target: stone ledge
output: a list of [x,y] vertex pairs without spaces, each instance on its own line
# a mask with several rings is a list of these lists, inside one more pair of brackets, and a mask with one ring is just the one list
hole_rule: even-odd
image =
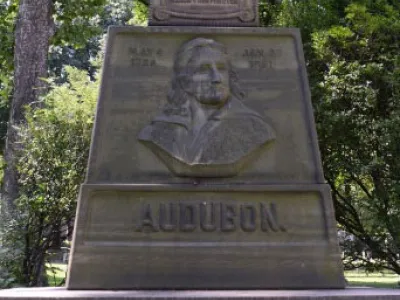
[[118,291],[84,290],[69,290],[61,288],[18,288],[0,291],[0,300],[16,299],[21,300],[27,300],[52,299],[56,300],[72,298],[82,300],[108,299],[113,300],[146,299],[161,299],[165,300],[182,299],[227,299],[254,300],[258,299],[275,300],[310,300],[314,299],[325,300],[348,300],[353,299],[362,300],[366,299],[383,300],[400,300],[400,289],[349,288],[340,290],[253,290],[255,291],[236,290],[194,291],[189,290],[181,291],[146,291],[140,290]]

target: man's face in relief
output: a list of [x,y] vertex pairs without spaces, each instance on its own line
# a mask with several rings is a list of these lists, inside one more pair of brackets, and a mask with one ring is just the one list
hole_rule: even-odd
[[191,77],[190,92],[200,104],[219,107],[223,106],[227,101],[229,97],[229,67],[226,54],[219,50],[207,47],[199,49],[196,56],[191,61],[190,66],[192,75]]

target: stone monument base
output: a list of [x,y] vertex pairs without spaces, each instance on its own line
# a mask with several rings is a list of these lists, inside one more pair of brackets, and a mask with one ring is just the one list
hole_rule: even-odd
[[266,185],[146,184],[83,184],[78,209],[78,216],[67,281],[67,287],[72,290],[197,290],[336,289],[345,287],[337,240],[336,224],[333,218],[333,209],[328,185]]
[[283,300],[309,300],[316,299],[320,300],[324,299],[329,300],[350,300],[355,299],[360,300],[369,299],[390,300],[400,300],[400,289],[351,288],[332,290],[252,290],[232,290],[228,291],[224,290],[204,291],[199,290],[171,291],[140,290],[120,291],[79,290],[69,290],[61,288],[19,288],[0,291],[0,300],[9,300],[13,299],[24,300],[42,300],[40,299],[53,300],[69,299],[90,300],[104,299],[115,300],[144,300],[161,299],[165,300],[186,299],[205,299],[203,300],[216,299],[225,300],[232,299],[243,300],[248,299]]

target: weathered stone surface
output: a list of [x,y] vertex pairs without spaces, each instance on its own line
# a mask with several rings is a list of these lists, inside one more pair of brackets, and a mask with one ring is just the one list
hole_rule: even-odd
[[67,299],[92,300],[100,299],[105,300],[145,300],[157,299],[174,300],[196,299],[211,300],[226,300],[230,299],[245,300],[255,299],[264,300],[349,300],[396,300],[400,299],[400,290],[392,289],[352,288],[348,288],[344,290],[300,290],[278,291],[274,290],[262,291],[250,291],[242,290],[228,291],[224,290],[206,291],[108,291],[101,291],[97,290],[85,291],[81,290],[75,291],[66,290],[65,288],[16,288],[18,289],[4,290],[0,291],[0,299],[3,300],[45,300]]
[[174,25],[217,26],[258,26],[258,0],[150,0],[149,25]]
[[248,108],[243,104],[244,96],[225,46],[211,39],[199,38],[194,38],[181,46],[176,52],[171,85],[167,98],[167,103],[159,115],[154,118],[151,123],[141,130],[138,136],[139,140],[153,151],[175,175],[187,177],[224,177],[235,176],[245,166],[247,162],[275,139],[275,132],[262,116],[255,111]]
[[[241,184],[250,183],[301,184],[324,183],[308,90],[301,43],[297,30],[253,28],[182,28],[174,27],[124,28],[111,28],[108,45],[101,93],[89,165],[87,183],[194,183],[192,177],[197,177],[196,182],[204,184]],[[141,138],[142,131],[165,112],[172,86],[174,60],[177,52],[183,44],[197,37],[203,37],[221,43],[227,49],[229,61],[238,78],[238,83],[244,94],[239,111],[248,112],[249,117],[261,120],[259,124],[271,129],[271,134],[260,141],[246,141],[260,151],[249,156],[239,154],[247,153],[242,144],[252,136],[251,125],[243,122],[233,122],[229,119],[220,123],[218,137],[222,138],[224,129],[227,137],[234,137],[239,140],[227,139],[222,143],[220,139],[213,144],[223,148],[229,144],[231,148],[225,148],[226,156],[235,154],[234,160],[220,156],[222,164],[194,164],[189,168],[171,154],[163,160],[161,151],[152,151]],[[176,176],[185,172],[189,177]],[[257,148],[265,140],[271,141]],[[226,173],[232,173],[229,178]]]
[[68,289],[281,289],[344,288],[344,280],[336,236],[336,228],[329,188],[324,182],[310,100],[301,43],[298,30],[254,28],[215,28],[161,27],[135,28],[111,28],[106,52],[103,79],[90,155],[87,179],[81,190],[68,281]]
[[260,185],[209,186],[177,185],[84,185],[81,192],[77,226],[75,230],[74,245],[69,273],[68,287],[72,289],[136,289],[145,288],[194,289],[299,288],[339,288],[345,286],[336,241],[336,230],[328,187],[321,185],[288,186]]

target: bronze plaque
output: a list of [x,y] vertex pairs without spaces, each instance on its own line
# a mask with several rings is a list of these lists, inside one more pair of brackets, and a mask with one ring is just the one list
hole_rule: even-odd
[[329,188],[324,182],[299,32],[295,29],[155,27],[114,27],[110,29],[106,51],[101,88],[86,180],[79,197],[75,234],[69,269],[68,289],[284,289],[343,288],[344,281],[336,234],[336,227]]
[[185,25],[208,26],[258,26],[258,0],[151,0],[150,7],[149,25]]

